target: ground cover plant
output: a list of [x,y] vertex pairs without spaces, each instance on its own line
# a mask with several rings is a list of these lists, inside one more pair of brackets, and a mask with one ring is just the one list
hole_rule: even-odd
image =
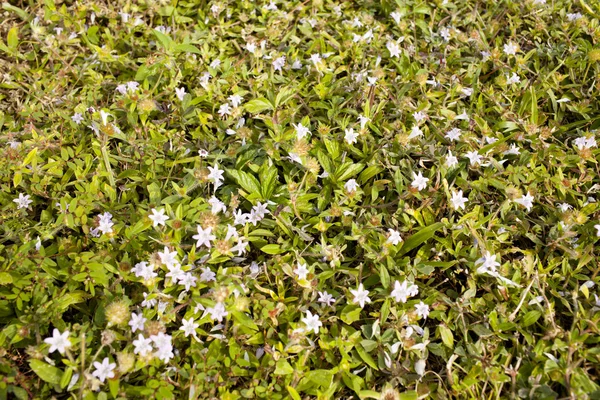
[[600,176],[596,138],[600,124],[599,7],[585,1],[516,0],[280,1],[43,1],[2,3],[0,30],[0,399],[298,399],[600,398],[599,205]]

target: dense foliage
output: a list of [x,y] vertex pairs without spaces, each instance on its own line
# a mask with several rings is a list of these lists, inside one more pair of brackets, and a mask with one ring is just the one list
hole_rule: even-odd
[[0,22],[0,142],[0,398],[295,399],[600,398],[600,301],[598,297],[600,220],[597,130],[600,125],[600,28],[597,10],[583,1],[516,0],[259,1],[140,0],[127,2],[34,0],[2,4]]

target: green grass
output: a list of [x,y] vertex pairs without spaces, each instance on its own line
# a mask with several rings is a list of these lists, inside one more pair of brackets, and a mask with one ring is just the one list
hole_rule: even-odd
[[46,0],[3,3],[0,20],[0,365],[0,398],[83,399],[448,399],[600,399],[599,260],[600,211],[597,200],[600,183],[598,164],[600,9],[594,2],[507,0],[312,2],[191,1],[75,2]]

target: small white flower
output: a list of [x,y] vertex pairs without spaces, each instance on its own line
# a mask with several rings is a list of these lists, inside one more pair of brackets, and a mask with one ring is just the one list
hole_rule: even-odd
[[291,124],[294,126],[296,133],[297,139],[299,140],[305,137],[311,133],[308,127],[306,127],[301,123],[297,124]]
[[359,184],[357,183],[355,179],[350,179],[345,183],[344,187],[347,192],[352,193],[356,191],[356,190],[360,188]]
[[446,157],[446,161],[445,165],[449,168],[451,168],[457,165],[458,165],[458,161],[457,157],[453,155],[451,151],[449,151],[447,156]]
[[456,141],[460,138],[461,132],[461,130],[457,128],[453,128],[446,133],[445,137],[452,141]]
[[165,226],[165,222],[170,219],[169,218],[165,213],[165,209],[163,209],[158,210],[154,208],[151,210],[153,214],[148,217],[153,221],[153,227],[161,226]]
[[71,343],[69,339],[69,330],[66,331],[61,334],[58,329],[54,328],[52,337],[44,339],[44,342],[50,345],[49,353],[59,350],[60,354],[64,354],[67,349],[71,347]]
[[237,94],[235,94],[230,96],[229,95],[228,99],[233,107],[238,107],[241,103],[243,99],[243,97]]
[[224,303],[220,302],[218,302],[214,307],[210,307],[206,309],[206,312],[209,313],[212,319],[217,321],[220,323],[228,314],[225,307]]
[[460,209],[465,209],[465,204],[468,200],[468,198],[464,197],[463,196],[463,192],[464,191],[460,190],[458,192],[454,192],[452,195],[451,201],[453,208],[457,210]]
[[192,237],[193,239],[197,240],[196,248],[200,248],[204,244],[207,248],[211,248],[211,241],[215,240],[216,236],[212,234],[212,227],[207,227],[209,228],[204,229],[199,225],[197,225],[197,234]]
[[391,293],[391,297],[395,299],[396,302],[406,303],[409,297],[412,297],[417,295],[419,291],[417,286],[413,284],[409,285],[408,281],[403,281],[401,285],[399,281],[395,281],[394,288]]
[[415,308],[418,316],[423,318],[427,318],[429,314],[429,306],[421,301],[420,302],[420,303],[415,305]]
[[152,352],[152,341],[153,340],[144,338],[144,336],[140,333],[137,340],[135,340],[132,342],[134,346],[134,354],[138,354],[143,357],[144,357]]
[[316,334],[320,333],[319,332],[319,328],[323,325],[322,323],[319,319],[319,315],[317,314],[313,315],[308,309],[306,312],[306,317],[301,319],[304,324],[305,324],[309,331],[313,330],[312,331]]
[[81,113],[75,113],[71,118],[73,122],[74,122],[78,125],[81,124],[81,123],[84,119]]
[[421,129],[416,125],[412,127],[410,135],[408,137],[409,140],[418,137],[423,136],[423,133]]
[[131,328],[131,332],[134,333],[138,330],[143,331],[144,329],[144,325],[147,320],[143,315],[141,312],[139,314],[133,313],[131,314],[131,318],[128,324]]
[[510,77],[507,74],[507,84],[509,85],[517,83],[520,83],[521,79],[520,78],[514,71]]
[[105,357],[102,363],[98,362],[94,362],[93,364],[96,369],[92,374],[92,376],[97,377],[103,384],[106,379],[114,378],[115,374],[113,370],[117,367],[115,363],[110,363],[109,357]]
[[402,239],[400,235],[400,232],[392,229],[389,229],[389,233],[390,235],[387,240],[387,243],[390,243],[394,245],[395,246],[402,242]]
[[448,42],[450,39],[450,30],[446,27],[444,27],[440,29],[440,35],[444,40],[444,41]]
[[518,50],[518,46],[515,43],[511,42],[506,43],[503,48],[505,54],[508,55],[515,55]]
[[327,304],[325,305],[331,306],[335,301],[335,300],[332,295],[327,292],[328,291],[322,291],[324,292],[318,291],[319,297],[317,301],[320,303]]
[[411,187],[415,188],[419,191],[425,189],[429,180],[429,178],[423,177],[422,172],[419,171],[418,175],[413,172],[413,177],[414,179],[411,184]]
[[186,93],[186,91],[184,87],[180,87],[175,89],[177,98],[181,101],[183,101]]
[[519,204],[523,205],[527,210],[528,211],[530,211],[533,205],[533,203],[534,197],[527,192],[527,194],[522,196],[523,197],[513,200]]
[[357,139],[359,135],[355,132],[353,128],[348,128],[350,129],[345,129],[345,140],[348,144],[352,144],[357,142]]
[[230,115],[231,111],[231,108],[229,104],[227,103],[225,103],[221,105],[218,111],[218,114],[222,117],[226,115]]
[[390,53],[390,57],[393,58],[393,57],[400,58],[401,49],[400,48],[396,42],[395,42],[389,41],[386,46],[388,50]]
[[182,318],[182,324],[180,328],[184,333],[185,337],[188,337],[189,335],[196,336],[196,330],[199,326],[199,324],[194,321],[193,317],[191,317],[187,320],[184,318]]
[[481,163],[482,156],[476,150],[472,150],[474,151],[468,152],[464,155],[470,160],[470,165],[475,166],[473,165],[477,165]]
[[285,65],[286,61],[286,57],[284,56],[282,56],[274,60],[272,64],[275,71],[282,71],[282,69]]
[[28,208],[31,203],[34,202],[30,199],[30,195],[23,195],[23,193],[20,193],[18,197],[18,198],[13,200],[17,205],[17,209]]
[[365,290],[362,283],[360,283],[358,289],[356,290],[350,289],[350,291],[354,296],[353,303],[358,304],[363,308],[364,308],[365,303],[371,303],[371,299],[368,297],[369,291]]
[[294,272],[297,276],[298,280],[306,279],[309,272],[311,272],[307,269],[307,265],[306,263],[302,264],[303,263],[298,263],[298,267],[294,270]]

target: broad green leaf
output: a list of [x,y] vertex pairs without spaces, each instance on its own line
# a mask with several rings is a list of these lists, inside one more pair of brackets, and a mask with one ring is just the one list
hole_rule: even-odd
[[32,359],[28,361],[32,370],[43,380],[54,385],[59,385],[61,380],[62,375],[62,371],[58,368],[37,359]]
[[438,222],[433,224],[422,229],[408,238],[404,241],[402,247],[398,250],[397,255],[401,256],[405,254],[424,243],[432,237],[433,237],[436,231],[442,228],[445,224]]
[[274,110],[275,108],[268,99],[264,98],[257,98],[259,99],[254,99],[246,103],[244,106],[247,111],[254,114],[262,112],[268,110]]
[[294,370],[287,360],[286,360],[282,358],[278,360],[276,364],[276,368],[274,372],[275,375],[287,375],[291,374],[295,371]]

